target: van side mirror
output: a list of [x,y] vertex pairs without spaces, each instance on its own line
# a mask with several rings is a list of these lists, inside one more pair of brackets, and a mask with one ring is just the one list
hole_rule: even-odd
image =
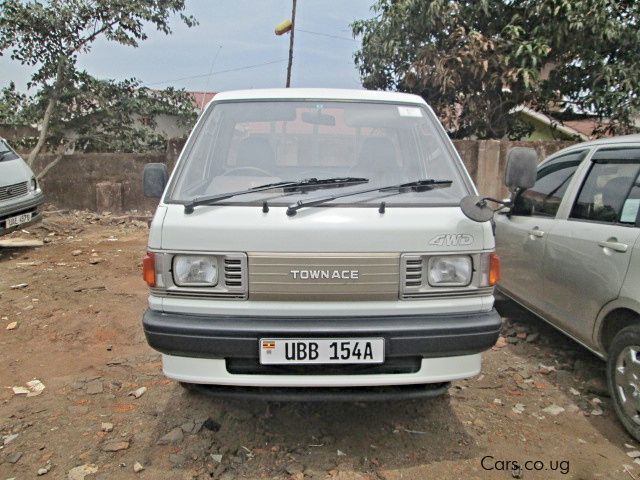
[[522,190],[530,188],[534,186],[536,180],[537,160],[538,158],[537,153],[534,149],[526,147],[513,147],[508,154],[504,182],[508,189],[513,192],[518,189]]
[[492,209],[488,204],[488,201],[496,202],[498,201],[488,197],[484,197],[473,195],[468,195],[462,199],[459,206],[466,217],[476,222],[480,223],[490,221],[493,217],[496,210]]
[[144,166],[143,175],[143,192],[146,197],[155,198],[161,198],[166,185],[168,176],[166,164],[161,163],[149,163]]

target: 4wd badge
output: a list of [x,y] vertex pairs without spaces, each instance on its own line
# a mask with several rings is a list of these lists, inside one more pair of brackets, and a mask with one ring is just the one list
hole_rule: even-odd
[[442,234],[433,238],[429,241],[429,245],[434,246],[442,247],[457,246],[468,246],[473,244],[474,239],[472,235],[466,234]]

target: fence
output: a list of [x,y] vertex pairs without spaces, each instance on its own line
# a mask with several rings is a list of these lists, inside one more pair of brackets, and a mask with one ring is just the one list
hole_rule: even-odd
[[[157,202],[153,199],[145,198],[142,191],[142,172],[145,164],[151,162],[166,163],[171,170],[180,151],[179,145],[171,145],[166,154],[125,154],[109,153],[75,154],[65,156],[60,163],[49,172],[42,182],[42,186],[48,201],[62,208],[85,209],[96,211],[110,211],[115,213],[130,210],[149,211],[154,209]],[[572,142],[543,141],[535,142],[495,140],[458,140],[454,143],[466,167],[478,188],[480,193],[498,198],[506,196],[507,192],[502,183],[508,150],[515,146],[528,146],[536,149],[541,160],[553,152],[572,144]],[[37,160],[36,172],[50,161],[51,156],[43,155]]]

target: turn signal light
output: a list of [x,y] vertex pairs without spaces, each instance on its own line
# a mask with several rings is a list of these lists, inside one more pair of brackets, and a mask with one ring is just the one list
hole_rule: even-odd
[[153,252],[148,252],[143,259],[143,278],[149,287],[155,287],[156,285],[155,259]]
[[490,262],[489,277],[489,286],[495,286],[499,282],[501,274],[501,262],[499,257],[495,252],[490,254],[489,258]]

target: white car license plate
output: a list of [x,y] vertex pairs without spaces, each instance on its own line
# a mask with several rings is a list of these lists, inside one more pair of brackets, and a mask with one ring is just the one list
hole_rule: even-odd
[[363,338],[347,339],[343,338],[325,339],[289,339],[276,338],[272,339],[260,339],[260,364],[347,364],[384,363],[384,338]]
[[32,218],[32,214],[30,211],[29,213],[25,213],[17,216],[8,218],[6,221],[6,227],[7,229],[13,227],[29,222]]

